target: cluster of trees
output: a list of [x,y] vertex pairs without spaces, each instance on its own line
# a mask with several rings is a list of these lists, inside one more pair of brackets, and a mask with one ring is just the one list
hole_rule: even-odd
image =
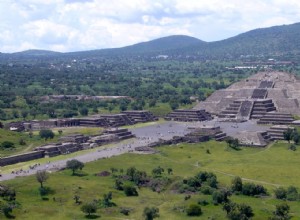
[[267,193],[267,191],[265,187],[259,184],[255,184],[250,182],[243,183],[241,178],[239,177],[235,177],[232,181],[231,188],[232,192],[236,193],[240,193],[244,195],[251,196],[266,195]]
[[183,180],[181,184],[179,185],[177,190],[181,193],[193,192],[200,191],[204,193],[205,194],[211,194],[214,190],[212,189],[217,189],[218,182],[215,174],[211,172],[202,171],[193,177],[190,177]]
[[300,196],[296,187],[292,186],[290,186],[286,189],[282,187],[279,187],[274,191],[275,195],[276,198],[282,200],[294,201],[298,201],[300,200]]

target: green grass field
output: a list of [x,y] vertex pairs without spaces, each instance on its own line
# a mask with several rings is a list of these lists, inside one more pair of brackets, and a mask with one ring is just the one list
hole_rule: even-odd
[[[160,211],[160,219],[172,219],[176,220],[187,219],[227,219],[221,205],[216,206],[212,204],[211,195],[193,194],[189,200],[184,201],[184,194],[174,193],[171,189],[175,182],[194,175],[200,171],[211,171],[217,175],[220,187],[229,186],[233,176],[241,176],[244,182],[248,181],[263,185],[267,188],[270,195],[264,198],[256,198],[239,195],[235,195],[230,198],[233,202],[249,204],[253,209],[255,214],[253,220],[266,219],[271,216],[276,204],[283,202],[275,199],[273,191],[277,186],[287,187],[291,185],[300,187],[300,150],[294,151],[287,150],[288,145],[284,143],[276,143],[266,148],[244,148],[238,151],[228,149],[225,143],[211,141],[206,143],[196,144],[182,144],[158,148],[161,153],[149,155],[126,154],[85,164],[83,172],[86,176],[71,176],[71,171],[67,170],[51,174],[45,185],[52,188],[55,192],[48,196],[48,200],[42,200],[38,191],[39,185],[34,176],[17,178],[3,183],[14,187],[17,192],[17,200],[22,206],[12,211],[17,219],[28,219],[32,220],[39,219],[85,219],[85,215],[80,210],[80,205],[75,204],[73,198],[75,194],[79,195],[82,202],[86,202],[95,199],[102,199],[103,194],[113,191],[113,201],[117,206],[110,208],[98,209],[97,213],[98,219],[142,219],[142,213],[145,206],[157,206]],[[170,167],[173,171],[173,175],[164,174],[173,179],[173,183],[164,191],[160,193],[153,192],[146,188],[138,189],[139,197],[126,197],[123,192],[114,189],[114,178],[110,176],[106,177],[101,177],[93,175],[102,171],[110,171],[110,168],[125,169],[134,165],[138,170],[143,170],[150,174],[153,168],[160,166],[166,169]],[[185,207],[191,203],[195,202],[199,199],[205,199],[211,203],[202,207],[203,215],[199,217],[189,217],[183,212],[177,210],[181,207]],[[288,202],[291,208],[292,219],[299,219],[300,213],[300,202]],[[133,209],[129,216],[125,216],[119,213],[120,207],[128,207]]]

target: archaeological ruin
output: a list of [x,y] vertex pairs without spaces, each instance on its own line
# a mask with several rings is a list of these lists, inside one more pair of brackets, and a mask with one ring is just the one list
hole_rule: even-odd
[[203,109],[212,114],[221,118],[233,120],[239,120],[260,119],[259,123],[264,124],[268,123],[273,124],[288,124],[292,122],[291,115],[300,115],[300,109],[299,105],[300,95],[300,80],[296,78],[296,76],[292,74],[284,72],[260,72],[248,78],[235,83],[225,89],[218,90],[211,95],[204,101],[199,103],[194,109]]

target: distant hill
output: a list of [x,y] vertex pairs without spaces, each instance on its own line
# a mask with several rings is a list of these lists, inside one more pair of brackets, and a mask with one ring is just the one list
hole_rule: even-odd
[[300,23],[294,23],[296,24],[288,25],[276,26],[268,28],[262,28],[253,30],[221,41],[211,42],[205,46],[199,46],[197,49],[210,55],[215,56],[222,56],[229,55],[233,56],[248,55],[273,54],[300,53]]
[[147,42],[144,42],[121,48],[119,49],[121,50],[131,52],[158,52],[185,48],[194,46],[203,45],[207,44],[207,43],[196,38],[182,35],[172,35],[174,36],[170,36],[161,38]]
[[30,50],[22,52],[10,54],[0,54],[2,60],[12,56],[16,58],[35,57],[54,57],[56,56],[68,58],[73,57],[82,58],[100,56],[132,56],[136,55],[146,57],[161,54],[171,55],[171,57],[186,56],[195,56],[199,58],[210,59],[235,58],[239,57],[242,55],[253,55],[257,56],[262,54],[266,55],[275,54],[300,54],[300,23],[296,23],[289,25],[285,25],[256,29],[224,40],[212,42],[205,42],[193,37],[181,35],[177,35],[165,37],[120,48],[103,49],[87,51],[64,53],[60,53],[51,51],[37,50]]
[[21,54],[31,56],[46,56],[51,55],[62,54],[59,52],[44,50],[30,49],[32,50],[28,50],[21,52],[13,53],[16,55]]
[[117,55],[144,55],[156,53],[161,53],[180,49],[185,50],[185,48],[202,45],[207,43],[205,42],[193,37],[182,35],[174,35],[172,36],[165,37],[145,42],[139,43],[132,45],[119,48],[104,49],[87,51],[76,52],[66,53],[69,55],[78,57],[83,56],[95,56],[99,55],[101,56],[110,55],[108,56]]

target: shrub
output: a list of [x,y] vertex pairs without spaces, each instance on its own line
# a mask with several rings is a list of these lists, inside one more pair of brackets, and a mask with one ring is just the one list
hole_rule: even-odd
[[190,216],[200,216],[202,213],[201,206],[197,204],[190,204],[186,210],[187,215]]
[[153,220],[155,218],[159,217],[159,209],[155,207],[145,207],[144,211],[143,212],[143,217],[145,217],[145,220]]
[[253,183],[245,183],[244,185],[243,183],[242,194],[250,196],[261,195],[267,194],[266,193],[267,191],[266,190],[263,186],[258,184],[256,185]]
[[49,139],[53,139],[55,135],[52,130],[46,129],[44,130],[40,130],[39,134],[41,138],[44,138],[45,140]]
[[215,205],[220,204],[226,202],[228,202],[228,197],[230,196],[230,192],[226,190],[219,190],[215,191],[212,195],[213,199],[213,202]]
[[295,201],[299,199],[299,195],[296,187],[292,186],[289,186],[287,190],[287,194],[286,199],[290,201]]
[[2,141],[1,147],[5,149],[14,148],[14,143],[9,141],[4,141],[3,143]]
[[296,145],[292,144],[291,144],[288,149],[294,151],[296,151],[297,150]]
[[123,189],[126,196],[138,196],[138,193],[135,187],[131,185],[124,185]]
[[209,204],[209,202],[207,200],[203,199],[199,199],[198,202],[199,205],[205,206]]
[[131,208],[121,207],[120,209],[120,213],[124,214],[124,215],[128,216],[132,209]]
[[231,183],[231,188],[233,192],[241,192],[243,187],[242,179],[241,178],[237,176],[237,177],[234,178]]
[[202,186],[201,188],[201,192],[206,195],[212,195],[214,191],[214,189],[209,186]]
[[274,190],[275,196],[277,199],[281,199],[282,200],[286,199],[287,195],[287,191],[282,187],[280,187]]

